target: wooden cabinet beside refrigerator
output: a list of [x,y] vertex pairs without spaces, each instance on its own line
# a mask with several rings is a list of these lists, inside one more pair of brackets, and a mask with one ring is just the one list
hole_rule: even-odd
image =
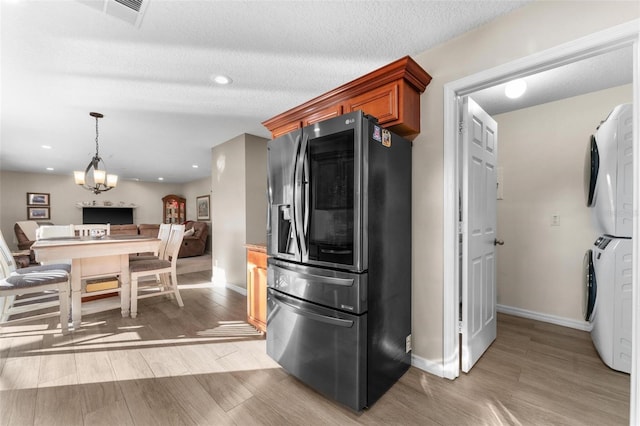
[[247,322],[252,325],[261,332],[266,332],[267,306],[266,307],[267,291],[267,257],[265,245],[247,245]]

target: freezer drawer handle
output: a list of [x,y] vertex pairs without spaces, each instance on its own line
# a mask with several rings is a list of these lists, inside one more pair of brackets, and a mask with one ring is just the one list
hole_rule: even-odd
[[349,328],[352,327],[354,322],[350,320],[341,319],[329,317],[311,312],[286,302],[284,298],[274,293],[271,294],[277,302],[282,306],[289,309],[297,314],[308,318],[314,320],[341,327]]
[[344,250],[326,249],[323,248],[319,250],[321,251],[321,252],[329,254],[351,254],[352,252],[352,250]]
[[316,282],[316,281],[331,285],[348,287],[353,286],[354,280],[350,278],[344,278],[330,277],[315,275],[307,274],[300,272],[295,271],[288,268],[284,268],[274,265],[272,265],[274,271],[276,271],[280,274],[285,275],[291,275],[299,279],[304,280],[310,282]]

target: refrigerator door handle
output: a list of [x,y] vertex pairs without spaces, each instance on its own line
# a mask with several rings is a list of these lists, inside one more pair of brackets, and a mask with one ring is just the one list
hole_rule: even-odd
[[292,223],[295,239],[296,249],[295,251],[297,256],[301,252],[300,245],[301,247],[299,236],[299,228],[297,218],[300,205],[298,201],[299,195],[299,191],[297,190],[298,160],[300,151],[301,143],[301,136],[297,135],[295,143],[295,153],[294,166],[293,171],[291,176],[292,188],[292,196],[293,198],[291,207],[292,211]]
[[303,165],[303,174],[304,196],[304,209],[303,230],[302,234],[304,246],[305,260],[308,256],[308,235],[310,203],[309,202],[309,172],[308,143],[308,136],[306,139],[303,143],[303,151],[302,156],[304,160]]
[[353,327],[354,321],[326,316],[312,312],[301,307],[296,306],[287,302],[286,299],[274,292],[270,292],[275,300],[280,306],[309,319],[340,327],[348,328]]
[[270,178],[270,174],[271,173],[267,172],[267,186],[266,190],[267,206],[268,206],[267,210],[266,227],[267,234],[268,236],[271,232],[272,227],[271,220],[271,211],[273,204],[273,199],[272,195]]
[[[306,155],[308,144],[308,136],[303,134],[299,150],[297,154],[297,159],[295,167],[295,196],[294,200],[295,208],[294,220],[296,224],[297,237],[299,242],[299,246],[302,262],[308,261],[308,250],[306,238],[306,221],[308,206],[305,202],[309,199],[306,196],[306,184],[304,180],[304,175]],[[305,196],[303,200],[303,195]]]

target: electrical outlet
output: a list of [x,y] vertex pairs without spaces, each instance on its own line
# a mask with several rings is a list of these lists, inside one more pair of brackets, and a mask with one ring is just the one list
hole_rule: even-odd
[[409,353],[412,349],[412,347],[411,334],[406,337],[406,353]]
[[551,215],[551,226],[560,226],[560,215],[557,213]]

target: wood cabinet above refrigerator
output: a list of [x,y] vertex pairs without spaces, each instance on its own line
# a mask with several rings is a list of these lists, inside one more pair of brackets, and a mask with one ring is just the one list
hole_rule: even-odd
[[382,126],[410,140],[414,139],[420,132],[420,96],[431,80],[431,76],[410,57],[406,56],[366,75],[326,93],[288,111],[267,120],[262,123],[271,133],[274,138],[310,124],[360,109],[366,114],[376,117]]

